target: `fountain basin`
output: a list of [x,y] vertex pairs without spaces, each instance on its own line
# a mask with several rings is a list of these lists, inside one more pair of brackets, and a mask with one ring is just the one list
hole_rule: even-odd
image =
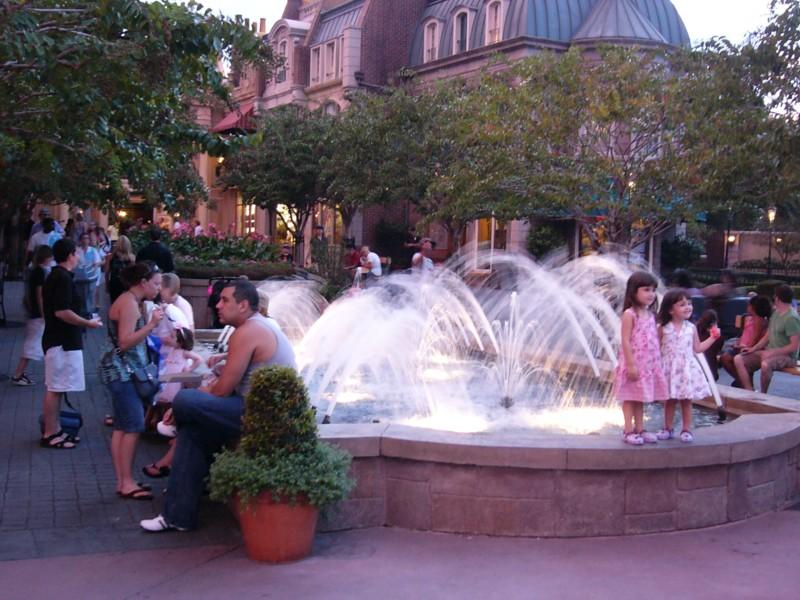
[[744,415],[729,424],[696,430],[695,443],[685,445],[676,440],[638,448],[623,445],[618,435],[573,435],[509,432],[462,434],[391,424],[343,424],[322,426],[320,430],[324,440],[348,449],[354,456],[352,473],[359,483],[349,498],[324,514],[320,526],[323,531],[379,526],[468,534],[544,537],[573,537],[638,534],[693,529],[737,521],[783,508],[797,499],[800,446],[800,415],[785,398],[721,388]]

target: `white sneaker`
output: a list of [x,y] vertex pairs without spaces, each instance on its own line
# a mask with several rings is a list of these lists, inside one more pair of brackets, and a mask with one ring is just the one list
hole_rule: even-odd
[[161,514],[156,517],[152,519],[141,520],[140,525],[143,529],[149,532],[180,531],[188,531],[188,529],[175,526],[168,523]]
[[159,434],[166,437],[172,438],[176,437],[177,433],[177,428],[173,425],[167,425],[162,421],[158,421],[156,428]]

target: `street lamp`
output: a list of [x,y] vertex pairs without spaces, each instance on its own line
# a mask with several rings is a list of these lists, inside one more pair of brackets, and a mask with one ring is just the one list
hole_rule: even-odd
[[767,275],[769,278],[772,274],[772,265],[771,261],[772,249],[772,240],[774,227],[774,223],[776,216],[777,210],[775,206],[770,206],[767,210],[767,216],[769,223],[770,227],[769,231],[768,252]]

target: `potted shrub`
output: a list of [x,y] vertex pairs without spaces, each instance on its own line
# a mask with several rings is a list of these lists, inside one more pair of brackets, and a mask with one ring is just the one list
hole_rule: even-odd
[[248,554],[251,559],[269,562],[282,562],[301,559],[310,554],[319,509],[346,498],[354,483],[347,475],[352,457],[346,452],[318,440],[314,413],[310,406],[305,384],[293,369],[282,367],[266,367],[256,370],[251,377],[251,388],[245,399],[242,437],[237,449],[227,449],[217,455],[210,473],[211,499],[226,502],[231,501],[238,516]]

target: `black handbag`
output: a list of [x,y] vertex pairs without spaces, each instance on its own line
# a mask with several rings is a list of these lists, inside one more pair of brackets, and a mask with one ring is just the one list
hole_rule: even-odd
[[155,398],[160,388],[160,384],[158,379],[159,371],[158,367],[155,363],[151,362],[142,367],[133,369],[125,358],[124,353],[117,348],[115,350],[122,364],[128,373],[138,395],[146,408],[155,405]]

